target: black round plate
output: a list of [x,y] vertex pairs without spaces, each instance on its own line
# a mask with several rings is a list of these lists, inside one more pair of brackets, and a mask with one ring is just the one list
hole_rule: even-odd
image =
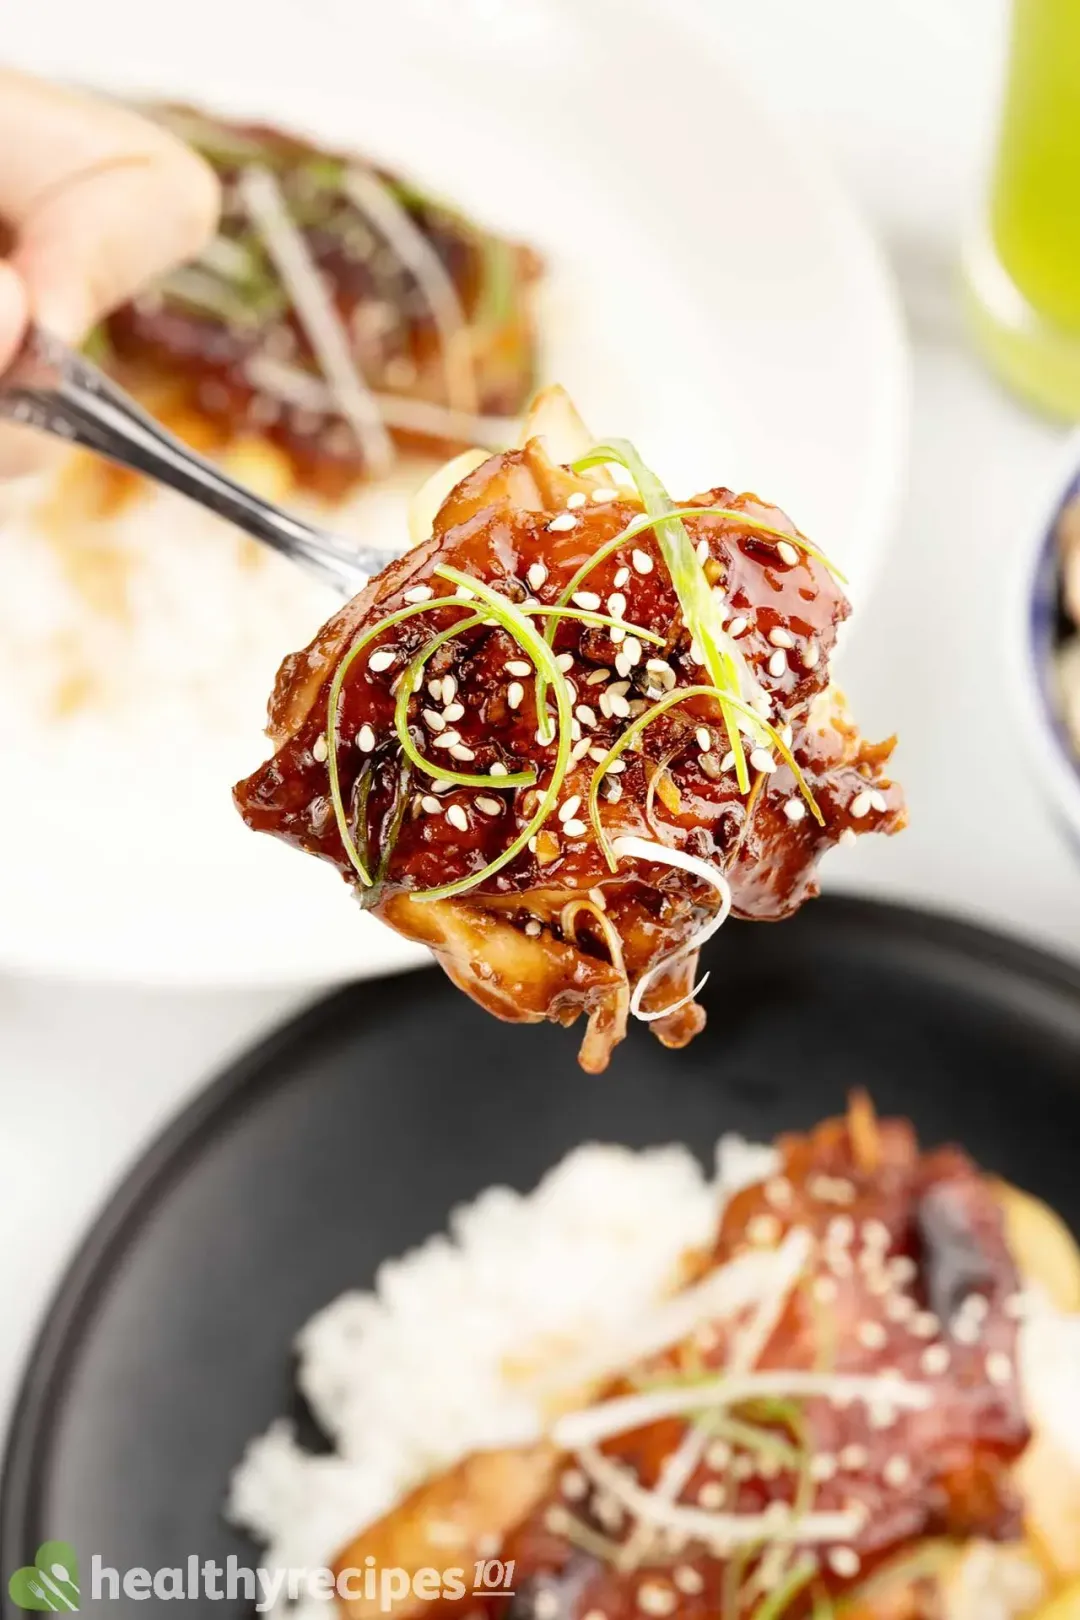
[[[496,1181],[527,1189],[574,1144],[592,1138],[641,1145],[679,1139],[705,1156],[723,1129],[763,1140],[841,1109],[849,1087],[868,1086],[881,1110],[911,1114],[927,1141],[960,1140],[986,1165],[1043,1195],[1080,1231],[1080,971],[1020,945],[951,921],[877,904],[837,899],[816,902],[783,927],[730,926],[710,948],[709,1029],[684,1053],[667,1053],[640,1028],[616,1054],[610,1073],[591,1079],[575,1066],[576,1032],[508,1027],[485,1016],[435,972],[347,988],[286,1027],[225,1073],[171,1126],[112,1200],[67,1276],[33,1354],[10,1439],[0,1516],[5,1575],[51,1536],[118,1569],[180,1566],[189,1555],[253,1563],[253,1549],[220,1519],[227,1478],[249,1438],[294,1404],[289,1343],[306,1318],[345,1288],[370,1284],[377,1264],[443,1227],[449,1208]],[[214,1613],[235,1617],[246,1605],[219,1603]]]

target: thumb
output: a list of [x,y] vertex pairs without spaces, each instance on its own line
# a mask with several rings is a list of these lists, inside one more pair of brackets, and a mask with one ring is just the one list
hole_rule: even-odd
[[21,342],[28,317],[28,301],[25,287],[21,278],[8,263],[0,260],[0,374],[10,364]]

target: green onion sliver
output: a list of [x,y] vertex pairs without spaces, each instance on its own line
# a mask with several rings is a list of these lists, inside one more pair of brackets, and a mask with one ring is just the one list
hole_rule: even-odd
[[676,509],[660,479],[647,467],[629,441],[617,440],[595,447],[589,454],[573,465],[577,471],[612,462],[623,466],[633,477],[646,510],[653,519],[657,541],[677,595],[686,627],[700,650],[717,693],[741,792],[749,791],[749,776],[741,735],[728,701],[740,693],[739,670],[732,643],[723,628],[723,616],[682,520],[672,515]]
[[532,767],[520,772],[501,775],[457,771],[435,763],[421,755],[412,739],[408,722],[408,709],[411,699],[422,683],[425,668],[432,655],[444,644],[461,633],[483,623],[487,614],[474,614],[469,618],[444,629],[427,644],[407,668],[399,684],[395,706],[394,724],[403,753],[420,771],[433,778],[463,786],[498,789],[534,785],[537,773]]
[[558,716],[558,749],[551,779],[532,818],[513,841],[498,857],[479,872],[430,890],[411,893],[410,900],[419,903],[431,902],[464,892],[485,881],[517,857],[554,809],[568,769],[571,746],[572,711],[569,690],[551,649],[519,608],[486,584],[451,567],[443,565],[434,570],[435,574],[451,583],[471,589],[486,606],[489,613],[513,638],[532,659],[536,667],[543,670],[555,693]]
[[784,1580],[774,1587],[753,1610],[754,1620],[779,1620],[795,1599],[817,1575],[819,1566],[816,1559],[804,1558],[794,1564]]
[[790,749],[773,726],[759,717],[739,699],[724,696],[712,685],[696,685],[674,690],[656,702],[625,729],[596,768],[591,779],[588,794],[588,811],[598,842],[612,871],[617,870],[617,858],[601,822],[599,811],[599,792],[603,777],[627,747],[637,739],[653,721],[669,710],[693,698],[706,697],[720,703],[725,701],[733,708],[748,715],[764,730],[795,778],[796,782],[817,820],[823,825],[822,814]]
[[370,888],[373,881],[355,843],[349,826],[341,791],[337,754],[339,710],[344,681],[355,659],[377,637],[396,624],[419,614],[447,607],[454,607],[471,613],[463,599],[446,597],[408,605],[389,614],[355,641],[337,668],[328,694],[326,735],[330,794],[339,833],[346,852],[363,885]]

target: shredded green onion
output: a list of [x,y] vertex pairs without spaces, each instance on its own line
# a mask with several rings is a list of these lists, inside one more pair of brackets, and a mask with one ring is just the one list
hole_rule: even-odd
[[531,767],[523,771],[502,775],[462,772],[437,764],[421,755],[411,737],[408,721],[409,703],[421,684],[427,662],[442,645],[459,634],[484,622],[487,614],[475,614],[468,619],[448,627],[435,636],[411,662],[400,682],[396,698],[394,719],[395,729],[403,752],[416,768],[433,778],[464,786],[499,789],[534,785],[537,772]]
[[[365,910],[377,904],[382,891],[408,806],[410,794],[411,769],[406,763],[399,774],[394,802],[391,811],[389,825],[381,851],[373,885],[364,896],[362,902]],[[366,778],[370,782],[372,772]]]
[[731,708],[731,698],[740,694],[739,667],[734,645],[723,629],[723,616],[682,520],[673,515],[677,509],[658,477],[647,467],[629,441],[617,440],[595,447],[588,455],[573,464],[576,471],[611,462],[624,466],[634,479],[647,513],[654,521],[655,535],[681,606],[685,626],[700,649],[713,684],[735,760],[735,768],[740,790],[745,793],[749,787],[749,777],[740,730]]
[[754,1609],[753,1620],[779,1620],[794,1600],[816,1576],[818,1568],[816,1560],[805,1558],[794,1564],[786,1577]]
[[551,649],[520,609],[486,584],[451,567],[443,565],[433,570],[438,577],[471,590],[487,607],[487,616],[493,617],[518,643],[533,660],[538,669],[543,669],[555,693],[558,715],[558,748],[551,779],[532,818],[513,841],[498,857],[479,872],[430,890],[411,893],[410,899],[418,903],[431,902],[463,892],[482,883],[518,856],[554,809],[569,765],[572,715],[569,690]]

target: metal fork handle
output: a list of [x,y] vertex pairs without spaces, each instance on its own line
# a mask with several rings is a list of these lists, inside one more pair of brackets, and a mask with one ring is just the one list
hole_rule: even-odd
[[210,510],[305,567],[343,595],[354,595],[389,558],[371,547],[355,548],[291,515],[237,483],[166,430],[90,360],[40,328],[32,325],[18,354],[0,381],[0,416],[79,445],[174,490]]

